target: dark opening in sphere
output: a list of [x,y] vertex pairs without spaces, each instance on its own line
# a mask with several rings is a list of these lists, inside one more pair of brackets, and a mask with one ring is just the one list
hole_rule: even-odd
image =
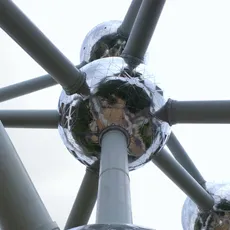
[[[141,64],[135,70],[130,70],[122,58],[118,57],[108,57],[91,62],[82,68],[81,71],[85,72],[87,77],[87,82],[90,87],[90,97],[84,97],[77,94],[69,96],[63,91],[61,94],[59,102],[59,112],[61,116],[61,120],[59,124],[59,130],[64,143],[70,152],[80,161],[86,165],[90,166],[100,159],[101,148],[99,142],[99,136],[102,131],[109,126],[119,126],[126,130],[130,141],[128,148],[129,164],[129,169],[132,170],[150,161],[153,154],[159,151],[164,145],[170,132],[170,128],[168,124],[153,117],[153,113],[164,105],[165,101],[159,88],[148,79],[151,77],[145,65]],[[110,147],[115,148],[117,143]]]

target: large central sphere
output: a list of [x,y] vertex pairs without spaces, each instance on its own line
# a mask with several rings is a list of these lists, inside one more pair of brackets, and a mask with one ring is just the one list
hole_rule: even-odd
[[[160,150],[164,145],[170,132],[170,128],[168,124],[159,120],[153,116],[154,112],[162,107],[165,102],[162,95],[162,91],[154,84],[149,80],[151,76],[147,70],[145,65],[141,64],[134,70],[130,70],[124,60],[119,57],[109,57],[96,60],[84,66],[81,71],[86,73],[86,79],[90,89],[90,96],[86,97],[76,94],[69,96],[63,91],[61,94],[59,102],[59,111],[61,118],[59,125],[59,130],[65,145],[72,154],[80,161],[86,165],[90,166],[96,163],[100,158],[101,147],[99,141],[101,132],[109,127],[119,127],[126,131],[129,141],[128,149],[129,169],[133,170],[151,160],[152,155]],[[110,147],[115,148],[117,143]]]

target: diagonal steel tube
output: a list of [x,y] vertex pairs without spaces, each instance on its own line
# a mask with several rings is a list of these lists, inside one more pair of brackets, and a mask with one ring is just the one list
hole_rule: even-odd
[[72,207],[72,209],[69,216],[65,226],[64,230],[68,230],[69,229],[87,224],[92,212],[96,202],[98,189],[98,173],[97,173],[92,169],[87,167],[86,172],[76,198]]
[[53,129],[58,127],[59,117],[59,113],[55,110],[0,110],[0,119],[4,125],[5,127],[12,128],[46,128]]
[[37,62],[63,87],[67,94],[72,94],[77,92],[81,94],[87,95],[89,93],[89,89],[86,83],[85,78],[85,74],[80,71],[58,50],[51,42],[28,18],[12,1],[8,0],[0,0],[0,25],[3,30],[16,42]]
[[131,4],[120,27],[118,29],[118,33],[125,38],[128,39],[132,28],[137,15],[141,5],[142,1],[143,0],[132,0]]
[[20,159],[16,151],[1,122],[0,123],[0,191],[0,225],[1,229],[8,230],[15,230],[19,229],[28,230],[59,230],[58,226],[52,220],[36,190]]
[[172,132],[167,142],[167,146],[171,152],[174,157],[195,180],[203,187],[205,187],[205,184],[206,182],[197,168],[179,141],[173,132]]
[[1,88],[0,89],[0,102],[1,102],[18,97],[27,94],[43,89],[56,85],[58,83],[48,74],[32,79],[28,80],[18,83],[8,86]]
[[198,124],[202,123],[221,124],[230,124],[230,100],[203,101],[178,101],[169,99],[165,105],[159,110],[155,114],[156,117],[162,120],[167,122],[171,125],[174,125],[178,123],[194,123]]
[[212,209],[214,205],[214,200],[212,196],[184,169],[164,148],[163,150],[162,150],[158,153],[154,155],[152,160],[155,165],[162,171],[187,195],[194,201],[200,209],[204,211],[208,211]]
[[163,7],[165,3],[165,0],[143,0],[139,11],[131,31],[130,35],[123,52],[121,56],[125,59],[130,66],[134,68],[136,66],[144,60],[144,56],[146,52],[159,18],[161,14]]
[[[1,102],[15,98],[21,96],[40,90],[56,85],[57,83],[49,74],[38,77],[8,86],[1,88],[0,89],[0,102]],[[81,63],[80,65],[76,66],[76,68],[81,68],[86,63]]]

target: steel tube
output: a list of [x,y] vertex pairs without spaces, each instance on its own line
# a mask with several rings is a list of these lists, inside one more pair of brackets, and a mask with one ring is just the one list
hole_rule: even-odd
[[53,129],[58,127],[59,115],[57,111],[55,110],[0,110],[0,119],[4,125],[5,127],[12,128],[46,128]]
[[0,0],[0,25],[3,30],[16,42],[37,62],[63,87],[67,94],[72,94],[77,92],[83,94],[89,94],[89,89],[85,80],[85,75],[80,71],[58,50],[51,42],[28,18],[12,1],[8,0]]
[[[21,96],[40,90],[56,85],[58,83],[48,74],[42,76],[28,80],[18,83],[1,88],[0,89],[0,102],[1,102],[15,98]],[[81,64],[75,67],[80,68],[86,63],[81,63]]]
[[97,206],[96,221],[97,224],[131,224],[132,222],[131,202],[130,191],[130,183],[128,165],[127,143],[127,139],[123,132],[119,130],[110,130],[105,133],[102,137],[101,148],[101,159],[100,164],[99,185]]
[[155,29],[165,3],[165,0],[143,0],[130,34],[129,38],[123,52],[121,56],[124,58],[131,67],[135,67],[140,63],[144,61],[144,56],[147,50],[149,44],[151,40],[153,33]]
[[32,182],[23,165],[16,151],[1,122],[0,123],[0,191],[0,226],[2,230],[14,230],[18,229],[29,230],[59,230],[56,224],[52,220],[47,211]]
[[167,146],[176,160],[180,163],[195,180],[203,187],[205,187],[205,184],[206,182],[197,168],[185,150],[173,132],[172,132],[167,142]]
[[230,124],[230,100],[207,101],[178,101],[169,99],[165,105],[161,109],[156,112],[155,116],[162,120],[168,122],[171,126],[179,123],[193,123],[200,124],[198,123],[225,124]]
[[206,211],[210,210],[213,208],[214,204],[214,200],[212,196],[184,169],[165,149],[164,149],[154,156],[152,160],[155,165],[180,188],[183,192],[193,200],[201,210]]
[[118,29],[118,33],[125,38],[128,39],[132,28],[137,15],[141,5],[142,1],[143,0],[132,0],[131,4],[127,12],[121,25]]
[[69,229],[87,224],[92,212],[96,202],[98,189],[98,174],[93,170],[87,167],[86,172],[76,198],[66,224],[64,230],[68,230]]
[[45,75],[40,77],[18,83],[8,86],[1,88],[0,89],[0,102],[2,102],[11,99],[21,96],[49,87],[56,85],[57,83],[54,79],[49,76],[51,75]]

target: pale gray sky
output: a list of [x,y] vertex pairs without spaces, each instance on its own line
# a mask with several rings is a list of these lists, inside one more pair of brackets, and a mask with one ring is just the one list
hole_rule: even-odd
[[[230,67],[229,63],[230,55],[230,34],[229,30],[230,16],[229,12],[230,6],[229,0],[168,0],[166,4],[150,46],[149,65],[156,77],[156,81],[165,92],[166,97],[170,97],[178,100],[196,100],[229,99],[230,95],[229,85]],[[84,174],[85,167],[75,160],[67,151],[60,138],[57,130],[6,129],[9,134],[39,193],[52,217],[63,228]],[[78,64],[81,43],[88,31],[100,22],[115,19],[123,19],[131,0],[86,0],[82,1],[72,0],[65,1],[61,0],[15,0],[15,2],[73,63]],[[171,229],[181,230],[181,208],[186,196],[150,162],[148,165],[131,173],[131,188],[134,224],[161,230]],[[206,180],[219,182],[228,181],[229,153],[228,145],[230,134],[230,125],[177,125],[173,130],[202,173]],[[0,87],[42,75],[46,72],[37,64],[15,43],[0,29]],[[61,89],[58,85],[51,88],[0,104],[0,109],[56,109]],[[95,211],[90,221],[94,224],[95,216]]]

